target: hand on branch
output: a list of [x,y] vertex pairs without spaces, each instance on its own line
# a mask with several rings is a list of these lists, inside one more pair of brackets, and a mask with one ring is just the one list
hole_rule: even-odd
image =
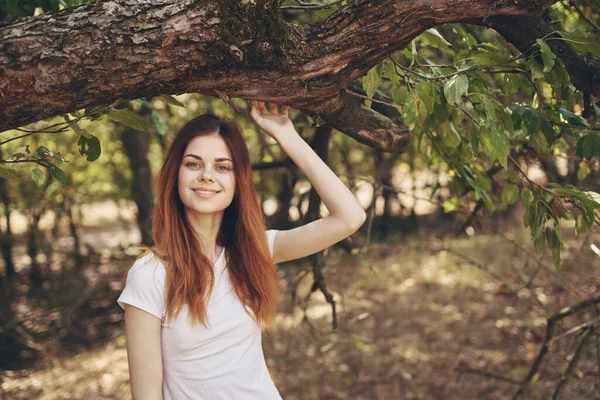
[[280,113],[277,104],[273,103],[269,103],[270,112],[263,101],[257,102],[253,100],[250,101],[251,109],[250,114],[258,126],[277,141],[280,139],[282,134],[296,133],[295,129],[292,122],[288,116],[288,106],[282,105]]

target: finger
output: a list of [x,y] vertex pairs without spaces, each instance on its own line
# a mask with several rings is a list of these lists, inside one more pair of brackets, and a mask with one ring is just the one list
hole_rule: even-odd
[[258,101],[258,108],[261,114],[269,114],[269,113],[266,108],[264,102],[260,101],[259,103]]
[[288,114],[289,106],[285,105],[283,105],[282,108],[281,112],[282,114],[287,116]]
[[269,103],[270,109],[272,114],[277,114],[279,113],[278,108],[276,103],[271,103],[273,102]]

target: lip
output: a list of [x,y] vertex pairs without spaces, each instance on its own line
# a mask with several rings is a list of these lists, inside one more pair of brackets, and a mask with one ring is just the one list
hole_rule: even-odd
[[197,196],[201,198],[208,198],[212,197],[221,192],[221,190],[214,189],[203,187],[200,187],[196,188],[192,188],[192,190],[195,194]]

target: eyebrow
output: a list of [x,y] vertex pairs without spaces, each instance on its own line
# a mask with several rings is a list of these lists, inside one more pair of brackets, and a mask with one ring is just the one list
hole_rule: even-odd
[[[203,161],[202,157],[198,156],[199,155],[191,154],[192,153],[185,155],[184,158],[186,157],[190,157]],[[218,162],[227,161],[232,162],[232,160],[228,158],[216,158],[215,161]]]

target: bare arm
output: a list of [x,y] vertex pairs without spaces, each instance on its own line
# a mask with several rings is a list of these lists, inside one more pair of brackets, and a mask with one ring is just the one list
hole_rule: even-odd
[[299,135],[287,115],[287,107],[284,105],[280,114],[276,105],[271,104],[271,112],[267,111],[264,103],[253,104],[251,114],[257,125],[278,142],[284,151],[302,171],[320,196],[330,215],[297,228],[278,232],[274,244],[273,259],[275,263],[301,258],[313,254],[330,246],[342,240],[352,234],[364,223],[366,216],[365,212],[352,193]]
[[125,305],[125,328],[130,377],[130,382],[133,400],[162,400],[162,367],[161,344],[161,320],[155,316],[132,305]]

